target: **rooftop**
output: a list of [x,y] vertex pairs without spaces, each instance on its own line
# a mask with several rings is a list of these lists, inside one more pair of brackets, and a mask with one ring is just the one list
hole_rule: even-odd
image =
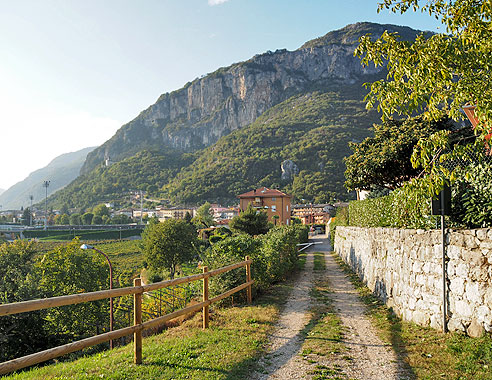
[[266,187],[261,187],[259,188],[251,191],[238,195],[238,198],[260,197],[286,197],[291,198],[291,196],[280,191],[276,189],[270,189]]

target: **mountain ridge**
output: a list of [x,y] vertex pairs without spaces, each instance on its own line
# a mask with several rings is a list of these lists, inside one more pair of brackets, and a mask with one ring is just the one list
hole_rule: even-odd
[[10,187],[0,194],[0,203],[3,209],[19,209],[30,205],[30,200],[29,196],[33,194],[33,203],[41,201],[45,196],[45,189],[41,186],[45,180],[49,180],[48,196],[72,182],[78,175],[88,153],[95,149],[95,147],[89,147],[77,151],[62,154],[56,157],[47,165],[30,173],[27,177]]
[[[126,191],[149,188],[152,195],[167,197],[174,202],[202,202],[210,193],[204,190],[199,176],[185,174],[197,170],[205,176],[200,158],[222,145],[215,145],[233,133],[249,128],[265,112],[293,98],[307,94],[343,93],[343,103],[329,119],[330,125],[321,125],[314,119],[305,124],[307,129],[325,128],[326,136],[332,133],[326,129],[334,125],[348,131],[336,145],[346,154],[347,138],[363,138],[377,118],[366,113],[363,101],[366,91],[361,84],[384,78],[386,67],[363,66],[353,53],[359,36],[369,33],[376,37],[386,29],[392,32],[401,32],[404,39],[411,39],[421,32],[407,27],[369,23],[356,23],[307,42],[293,52],[285,49],[255,55],[248,60],[227,66],[189,82],[180,89],[160,95],[157,101],[119,129],[113,137],[89,154],[81,170],[82,177],[63,190],[58,200],[54,196],[52,204],[60,206],[62,198],[70,202],[80,202],[79,206],[90,206],[90,199],[107,199],[117,195],[116,188],[123,195]],[[267,186],[282,186],[299,199],[315,193],[301,188],[317,188],[327,197],[348,198],[347,193],[337,184],[336,189],[328,190],[331,176],[338,184],[344,169],[341,155],[331,150],[319,165],[337,161],[332,167],[338,173],[316,170],[308,165],[289,183],[278,181],[279,157],[289,159],[287,151],[271,152],[270,161],[276,164],[271,173],[264,173],[262,178],[256,179],[254,172],[239,162],[235,170],[242,171],[240,176],[224,173],[220,178],[209,172],[209,176],[217,179],[228,190],[222,198],[233,199],[235,190],[254,185],[256,180]],[[132,166],[133,173],[148,173],[136,167],[135,155],[142,151],[153,152],[158,156],[172,152],[168,158],[173,165],[166,165],[165,160],[144,155],[145,161],[142,165],[151,167],[157,163],[166,174],[162,179],[149,174],[159,185],[159,191],[143,177],[113,186],[104,179],[114,176],[116,169],[105,169],[102,164],[105,158]],[[297,112],[290,113],[285,110],[284,114],[273,120],[281,131],[288,126],[301,125],[303,116]],[[109,193],[87,194],[82,197],[84,182],[94,189],[107,189]],[[349,123],[337,123],[338,118],[353,120],[361,131],[355,132]],[[240,136],[246,142],[254,140],[254,136]],[[248,131],[252,133],[261,133],[257,126]],[[323,94],[313,96],[323,104]],[[174,162],[182,162],[184,166],[177,168]],[[256,151],[257,147],[248,143],[248,147]],[[208,190],[220,191],[215,185]],[[317,114],[314,118],[323,119],[323,115]],[[181,191],[173,191],[169,186],[173,186]],[[193,188],[197,189],[194,195],[189,192]],[[316,142],[316,134],[309,136]],[[243,164],[247,161],[243,150]],[[331,136],[325,143],[332,144]],[[300,186],[301,179],[308,182]],[[327,177],[320,181],[319,175]],[[331,108],[323,106],[329,113]],[[291,143],[288,135],[285,141]],[[175,180],[182,179],[182,185]]]
[[[307,42],[298,49],[291,51],[285,49],[255,55],[248,60],[232,64],[189,82],[179,89],[161,95],[155,103],[144,110],[135,118],[121,127],[112,138],[89,154],[81,170],[81,174],[87,173],[101,163],[108,156],[114,161],[118,161],[149,147],[157,149],[173,148],[187,152],[197,151],[213,144],[221,137],[250,124],[267,109],[313,86],[327,86],[334,82],[353,84],[365,75],[381,73],[385,68],[369,66],[363,67],[353,55],[355,41],[349,44],[344,36],[348,33],[352,36],[369,32],[383,33],[383,26],[371,23],[358,23],[349,25],[337,31],[328,32],[325,36]],[[411,29],[415,37],[418,32],[407,27],[389,25],[392,31],[402,32],[407,37]]]

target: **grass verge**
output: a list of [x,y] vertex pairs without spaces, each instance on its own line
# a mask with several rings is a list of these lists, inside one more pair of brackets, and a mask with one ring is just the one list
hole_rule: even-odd
[[201,314],[196,315],[179,326],[168,330],[161,334],[143,339],[143,365],[133,365],[133,345],[129,345],[69,362],[64,362],[33,369],[4,377],[3,380],[12,379],[107,379],[156,379],[221,379],[234,380],[244,379],[257,365],[257,361],[264,351],[265,344],[283,305],[292,289],[292,282],[277,285],[257,300],[254,305],[223,309],[211,308],[210,328],[204,332],[201,327]]
[[492,380],[492,339],[489,335],[482,338],[472,338],[456,333],[445,334],[436,330],[419,326],[413,323],[403,321],[377,299],[367,287],[361,282],[357,276],[343,261],[338,255],[332,253],[334,258],[346,273],[357,290],[361,299],[368,308],[368,314],[379,331],[381,338],[390,343],[393,347],[410,378],[417,380],[433,380],[437,379],[456,380]]

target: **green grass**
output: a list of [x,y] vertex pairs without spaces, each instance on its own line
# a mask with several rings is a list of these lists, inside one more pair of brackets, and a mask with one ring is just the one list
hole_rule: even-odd
[[143,365],[133,365],[133,346],[129,345],[69,362],[64,362],[33,369],[4,377],[3,380],[18,379],[30,380],[39,379],[143,379],[148,380],[157,379],[221,379],[234,380],[244,379],[252,370],[257,368],[259,358],[264,352],[264,348],[282,307],[292,288],[291,283],[283,283],[275,286],[267,293],[255,301],[254,305],[223,309],[211,307],[210,327],[207,331],[202,330],[200,313],[177,327],[169,329],[160,335],[144,338],[143,345]]
[[394,314],[392,310],[383,305],[336,254],[331,254],[340,265],[356,288],[361,299],[368,308],[368,314],[376,327],[382,339],[391,344],[405,368],[411,379],[420,380],[433,380],[437,379],[456,380],[492,380],[492,339],[490,335],[479,338],[471,338],[458,333],[452,333],[444,334],[440,331],[419,326],[413,323],[403,321]]
[[321,271],[325,270],[326,265],[325,262],[324,253],[320,252],[315,252],[313,253],[314,257],[314,270],[317,271]]
[[330,290],[326,280],[317,282],[315,286],[311,289],[310,294],[311,298],[316,300],[316,304],[311,308],[311,319],[304,329],[303,334],[305,338],[301,351],[302,355],[311,355],[328,356],[347,351],[342,341],[343,329],[340,319],[336,314],[329,296]]
[[298,257],[297,268],[299,270],[303,270],[305,266],[306,261],[307,253],[303,252],[304,253],[299,253]]

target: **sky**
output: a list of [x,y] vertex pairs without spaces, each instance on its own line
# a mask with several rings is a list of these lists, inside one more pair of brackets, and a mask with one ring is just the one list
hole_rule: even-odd
[[175,90],[198,77],[265,51],[281,49],[295,50],[307,41],[349,24],[361,21],[406,25],[420,30],[443,31],[438,22],[426,14],[414,13],[399,15],[384,11],[377,13],[378,0],[79,0],[0,0],[0,189],[7,189],[36,170],[45,166],[58,155],[101,144],[113,136],[117,129],[155,102],[161,94]]

